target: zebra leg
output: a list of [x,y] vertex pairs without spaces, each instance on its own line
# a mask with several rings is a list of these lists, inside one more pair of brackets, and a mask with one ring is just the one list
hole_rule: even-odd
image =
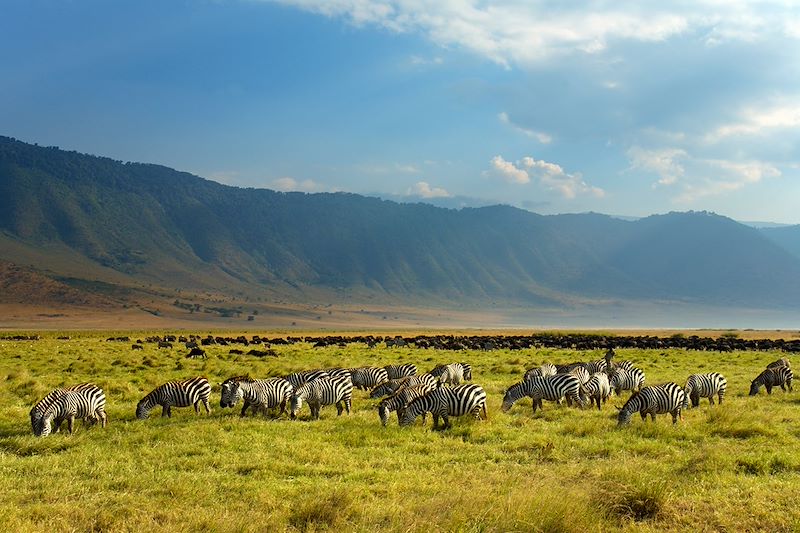
[[713,395],[712,395],[708,397],[710,404],[711,405],[715,405],[713,398]]
[[772,393],[772,385],[770,384],[766,384],[765,387],[768,394],[769,395],[773,394]]
[[104,428],[107,426],[107,415],[104,410],[103,408],[99,408],[96,412],[96,415],[99,419],[101,423],[101,427]]
[[344,402],[347,413],[349,416],[351,413],[351,397],[347,396],[349,397],[345,398]]
[[71,436],[73,433],[75,416],[73,415],[69,415],[67,419],[69,433],[70,433]]
[[485,401],[482,405],[483,417],[484,420],[488,420],[488,415],[486,406],[486,402]]
[[644,423],[645,421],[646,423],[647,416],[647,412],[643,411],[639,413]]
[[287,402],[285,397],[282,402],[280,404],[280,411],[277,416],[278,418],[283,414],[286,412],[286,404]]
[[211,415],[211,410],[208,399],[207,399],[202,400],[202,401],[207,414]]
[[244,400],[242,410],[241,409],[240,417],[245,417],[246,415],[246,411],[250,406],[251,405],[249,401],[248,400]]
[[171,417],[171,406],[168,404],[164,404],[162,407],[162,417],[166,416],[167,417]]
[[343,401],[340,400],[340,401],[336,403],[337,412],[337,416],[341,416],[341,415],[344,410]]
[[439,416],[436,412],[432,413],[433,421],[433,428],[434,430],[438,429]]
[[451,426],[448,416],[443,414],[442,416],[444,423],[443,430],[449,429]]

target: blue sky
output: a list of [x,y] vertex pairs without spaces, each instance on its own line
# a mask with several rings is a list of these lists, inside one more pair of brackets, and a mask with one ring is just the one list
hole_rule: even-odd
[[546,214],[590,211],[634,217],[677,210],[709,210],[741,220],[800,223],[800,9],[789,2],[696,1],[662,3],[423,0],[242,0],[124,1],[0,0],[0,135],[130,161],[156,162],[232,185],[313,192],[344,191],[410,200],[421,199],[451,206],[506,203]]

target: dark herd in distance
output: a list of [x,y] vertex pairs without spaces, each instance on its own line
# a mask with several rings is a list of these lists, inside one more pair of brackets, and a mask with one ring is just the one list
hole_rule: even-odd
[[[278,353],[270,347],[301,342],[311,343],[315,348],[331,346],[345,347],[352,343],[362,343],[374,348],[383,343],[386,347],[402,347],[412,345],[417,348],[457,351],[464,350],[516,350],[546,348],[572,349],[581,351],[606,350],[606,360],[610,362],[615,348],[650,349],[654,350],[676,348],[719,352],[776,350],[791,353],[800,353],[800,340],[742,339],[724,336],[716,339],[705,337],[677,335],[671,337],[637,336],[536,334],[527,336],[492,335],[487,336],[424,335],[411,337],[391,336],[343,336],[264,338],[256,335],[250,337],[186,336],[165,335],[136,340],[131,349],[141,349],[144,344],[152,343],[161,348],[172,349],[175,343],[184,343],[190,358],[207,357],[202,346],[241,346],[229,349],[230,353],[277,357]],[[485,416],[485,392],[477,385],[459,385],[460,379],[456,381],[439,380],[436,385],[414,385],[422,388],[417,392],[405,390],[401,382],[389,397],[395,400],[402,393],[406,402],[397,411],[399,421],[406,410],[414,411],[414,418],[429,411],[434,414],[434,428],[440,414],[448,428],[447,415],[456,416],[471,413],[479,419],[481,408]],[[655,419],[655,413],[672,413],[674,423],[680,415],[681,408],[689,406],[689,399],[682,388],[673,383],[644,387],[640,383],[622,409],[619,420],[623,423],[623,415],[639,411],[643,419],[649,414]],[[56,432],[63,420],[69,420],[72,431],[72,419],[77,417],[93,422],[99,419],[105,423],[105,413],[95,413],[96,405],[75,405],[76,394],[59,392],[69,389],[56,389],[31,409],[31,421],[35,434],[41,435],[41,420],[34,421],[35,411],[39,417],[46,407],[58,411],[54,417]],[[752,381],[750,395],[756,394],[762,385],[770,393],[773,386],[792,388],[792,374],[788,360],[783,358],[773,363]],[[583,371],[575,372],[576,368],[593,368],[591,362],[560,365],[559,375],[571,373],[580,376],[581,395],[590,373]],[[36,341],[39,336],[8,336],[1,340]],[[341,379],[341,372],[348,373],[354,369],[328,369],[333,371],[331,379]],[[111,337],[108,342],[131,342],[130,337]],[[172,404],[178,406],[196,405],[201,400],[184,400],[191,403]],[[544,399],[560,401],[560,397],[549,397],[545,392]],[[549,394],[564,397],[563,391],[558,390]],[[546,388],[548,378],[538,376]],[[69,406],[65,407],[50,407],[60,402]],[[609,377],[616,371],[612,362]],[[434,370],[440,371],[446,365],[437,365]],[[715,390],[703,395],[713,402],[710,396]],[[207,405],[209,387],[203,402]],[[698,400],[693,397],[691,403],[696,406]],[[383,412],[380,418],[386,424]],[[539,392],[539,403],[543,395]],[[331,394],[345,394],[340,391]]]

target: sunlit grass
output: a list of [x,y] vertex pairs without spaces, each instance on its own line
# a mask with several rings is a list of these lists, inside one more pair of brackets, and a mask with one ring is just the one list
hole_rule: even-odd
[[[668,416],[660,416],[656,424],[641,422],[637,415],[625,429],[616,427],[616,409],[627,398],[612,398],[601,411],[546,404],[533,416],[529,399],[518,402],[508,414],[499,411],[503,391],[535,363],[597,359],[602,353],[553,350],[443,352],[410,348],[370,348],[363,346],[312,348],[308,343],[276,347],[278,359],[228,354],[229,347],[209,347],[209,360],[186,360],[181,349],[132,351],[129,343],[105,342],[112,335],[70,334],[71,340],[57,340],[55,332],[36,342],[0,341],[0,521],[8,531],[74,530],[189,531],[204,529],[227,531],[289,530],[294,531],[422,531],[795,530],[800,524],[796,502],[800,496],[800,395],[778,391],[771,396],[747,397],[749,383],[765,364],[785,354],[618,350],[619,359],[631,359],[647,373],[647,384],[673,380],[681,384],[698,369],[722,372],[730,382],[724,404],[685,411],[684,420],[673,427]],[[473,365],[474,381],[487,389],[489,421],[456,418],[450,431],[432,432],[430,422],[400,429],[394,417],[384,429],[366,392],[355,391],[352,415],[337,417],[334,407],[323,408],[320,421],[310,421],[307,408],[298,421],[257,416],[238,417],[239,408],[222,410],[215,388],[212,415],[174,408],[172,419],[135,420],[135,405],[142,396],[164,381],[205,374],[214,385],[233,375],[276,376],[302,369],[414,362],[422,370],[450,361],[468,361]],[[106,390],[109,425],[106,429],[78,425],[75,435],[59,434],[39,439],[32,436],[27,413],[31,406],[54,387],[92,380]]]

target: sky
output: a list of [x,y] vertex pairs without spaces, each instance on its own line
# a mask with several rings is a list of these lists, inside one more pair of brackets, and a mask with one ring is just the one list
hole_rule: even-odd
[[800,224],[800,3],[774,1],[702,0],[667,2],[568,2],[521,0],[278,0],[0,0],[0,134],[39,144],[132,161],[158,163],[230,185],[311,192],[343,191],[455,207],[502,203],[544,214],[591,211],[621,216],[641,216],[672,211],[707,210],[740,220]]

